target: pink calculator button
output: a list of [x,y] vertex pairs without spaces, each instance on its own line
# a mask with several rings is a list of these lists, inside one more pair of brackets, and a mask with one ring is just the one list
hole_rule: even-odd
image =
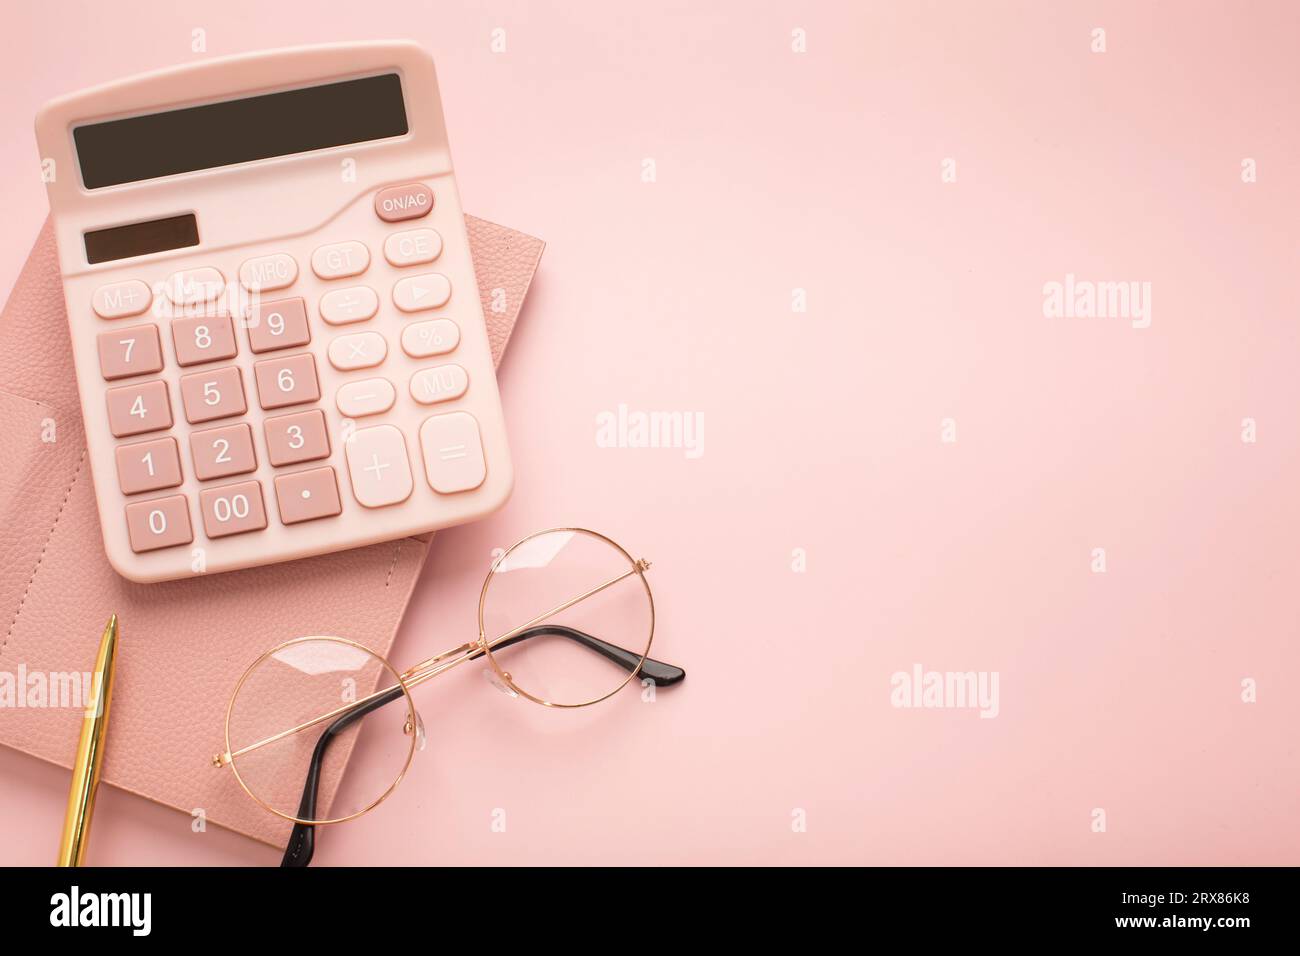
[[92,296],[92,309],[102,318],[111,319],[137,315],[148,309],[152,301],[152,293],[148,285],[139,280],[130,280],[110,284],[97,288]]
[[200,507],[205,531],[208,537],[217,538],[264,529],[267,523],[261,486],[255,481],[247,481],[206,490],[200,492]]
[[127,495],[177,486],[183,482],[178,447],[175,438],[167,437],[118,446],[115,450],[120,489]]
[[446,319],[436,319],[409,324],[402,330],[401,339],[402,348],[412,358],[422,358],[449,352],[455,349],[459,343],[459,328],[453,321]]
[[106,397],[110,430],[115,437],[124,437],[171,427],[173,422],[168,392],[165,383],[160,380],[108,389]]
[[240,284],[249,291],[270,291],[284,288],[292,284],[298,277],[298,266],[293,257],[287,254],[280,253],[249,259],[242,263],[239,269]]
[[336,404],[342,414],[349,417],[362,417],[387,411],[395,402],[396,392],[394,386],[385,378],[371,378],[352,382],[340,386],[336,394]]
[[238,367],[230,366],[189,374],[181,377],[180,382],[182,401],[187,421],[192,424],[243,414],[247,411],[241,373]]
[[443,244],[440,236],[434,229],[415,229],[390,235],[384,242],[384,252],[386,260],[395,267],[403,267],[431,262],[437,258],[441,252]]
[[233,358],[238,353],[232,321],[228,315],[214,315],[209,317],[178,319],[171,323],[173,339],[178,364],[184,367],[208,362]]
[[254,369],[260,403],[263,409],[270,409],[319,400],[320,394],[313,356],[309,353],[295,355],[255,362]]
[[192,432],[190,436],[191,451],[196,475],[200,480],[209,480],[251,472],[257,467],[251,428],[246,422]]
[[320,316],[327,324],[340,325],[364,321],[374,316],[378,309],[379,301],[378,296],[373,289],[363,286],[355,286],[332,291],[322,296],[319,303]]
[[311,260],[313,270],[317,276],[323,279],[341,278],[360,274],[368,268],[370,261],[370,252],[362,242],[348,241],[318,247],[313,253]]
[[394,222],[424,217],[432,210],[434,203],[434,194],[427,185],[420,183],[411,183],[381,189],[375,196],[375,210],[378,217],[387,222]]
[[99,357],[102,375],[107,381],[142,374],[151,374],[161,371],[163,365],[159,335],[156,325],[144,325],[127,328],[123,328],[99,334],[97,338]]
[[482,484],[486,476],[486,467],[478,424],[474,417],[462,411],[430,417],[420,427],[420,439],[428,483],[436,491],[445,495],[470,490]]
[[310,337],[304,300],[299,297],[261,302],[250,309],[247,323],[251,351],[259,353],[305,345],[310,341]]
[[225,289],[225,278],[219,270],[211,267],[201,267],[175,272],[166,279],[162,288],[164,296],[174,304],[193,304],[214,302],[220,298]]
[[330,445],[325,417],[320,409],[312,409],[307,411],[267,418],[264,423],[266,440],[271,464],[276,467],[320,459],[330,456]]
[[398,309],[404,312],[412,312],[437,308],[449,301],[452,291],[450,281],[446,276],[438,273],[429,273],[400,280],[394,285],[392,293],[393,300]]
[[414,488],[403,432],[391,425],[380,425],[356,430],[344,445],[354,495],[359,503],[366,507],[375,508],[395,504],[406,500]]
[[412,377],[409,384],[411,396],[422,404],[433,404],[458,398],[464,394],[468,386],[468,377],[463,367],[455,364],[448,364],[418,371]]
[[188,543],[194,540],[186,498],[182,494],[168,497],[128,504],[125,509],[129,541],[133,552],[141,553]]
[[330,343],[327,354],[331,365],[337,369],[345,371],[371,367],[381,364],[387,355],[387,343],[383,336],[376,332],[369,331],[338,336]]
[[275,488],[281,520],[286,525],[337,515],[342,511],[335,471],[330,466],[275,477]]

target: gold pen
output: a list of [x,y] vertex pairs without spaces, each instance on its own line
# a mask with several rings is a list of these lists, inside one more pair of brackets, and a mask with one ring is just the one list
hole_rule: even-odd
[[110,706],[118,632],[118,617],[114,613],[106,624],[96,660],[91,697],[86,711],[75,758],[72,779],[57,865],[63,867],[80,865],[85,853],[103,761]]

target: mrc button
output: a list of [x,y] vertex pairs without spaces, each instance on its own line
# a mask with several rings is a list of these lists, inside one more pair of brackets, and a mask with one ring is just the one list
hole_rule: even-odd
[[422,183],[410,183],[386,188],[377,193],[375,199],[375,210],[378,217],[387,222],[394,222],[419,218],[428,214],[433,209],[434,197],[432,190]]

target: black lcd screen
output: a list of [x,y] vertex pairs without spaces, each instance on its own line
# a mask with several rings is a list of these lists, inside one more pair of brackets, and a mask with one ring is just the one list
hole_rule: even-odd
[[298,153],[405,135],[408,127],[399,75],[392,73],[80,126],[72,130],[84,185],[93,189]]
[[199,240],[196,218],[193,213],[86,232],[84,236],[87,261],[92,264],[197,245]]

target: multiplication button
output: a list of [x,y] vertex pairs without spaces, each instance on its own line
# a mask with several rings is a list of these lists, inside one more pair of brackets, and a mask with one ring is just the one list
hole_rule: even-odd
[[387,355],[387,343],[383,336],[376,332],[368,331],[339,336],[330,343],[327,354],[331,365],[338,370],[345,371],[373,367],[382,363]]

